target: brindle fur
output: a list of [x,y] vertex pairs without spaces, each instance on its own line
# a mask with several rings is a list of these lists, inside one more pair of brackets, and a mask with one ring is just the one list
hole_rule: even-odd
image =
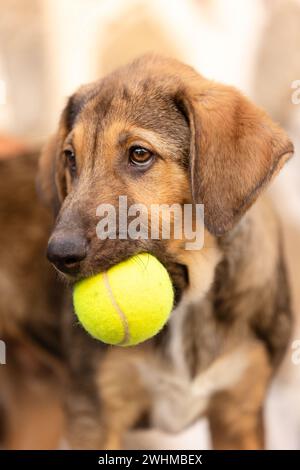
[[61,407],[62,381],[64,377],[61,336],[60,313],[63,296],[63,288],[45,259],[47,240],[53,222],[51,216],[38,199],[35,182],[38,166],[39,152],[22,151],[0,161],[1,184],[0,189],[0,256],[1,260],[0,273],[0,339],[6,343],[6,365],[0,365],[1,447],[12,449],[34,449],[57,448],[63,425],[63,416]]
[[[263,448],[263,405],[268,385],[287,347],[291,330],[290,305],[278,224],[271,208],[262,198],[255,204],[257,198],[291,155],[293,147],[283,131],[235,89],[207,81],[191,68],[170,59],[147,55],[93,84],[81,88],[69,101],[62,115],[58,131],[44,151],[40,166],[40,184],[46,199],[60,209],[52,237],[67,237],[71,230],[82,230],[90,246],[76,276],[68,276],[72,281],[106,269],[131,255],[147,250],[157,256],[168,269],[176,289],[176,307],[168,324],[158,336],[142,345],[126,349],[107,347],[87,336],[76,323],[70,308],[66,313],[65,333],[71,373],[70,397],[67,401],[69,420],[69,442],[75,448],[116,448],[121,446],[124,433],[142,420],[175,432],[183,428],[203,413],[210,419],[213,445],[217,448]],[[197,252],[185,252],[182,241],[100,240],[96,237],[96,207],[103,202],[116,203],[120,194],[128,196],[129,202],[178,204],[204,202],[206,231],[204,248]],[[129,143],[137,139],[161,155],[144,175],[128,167],[127,152]],[[76,150],[78,174],[72,181],[62,153],[64,146],[71,143]],[[198,387],[195,399],[192,387]]]

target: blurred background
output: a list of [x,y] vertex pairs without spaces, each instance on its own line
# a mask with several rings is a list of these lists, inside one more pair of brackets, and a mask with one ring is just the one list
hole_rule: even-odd
[[[300,338],[299,320],[300,314],[300,159],[300,0],[36,0],[0,0],[0,155],[9,135],[9,146],[40,146],[55,129],[61,110],[68,96],[81,84],[98,78],[142,53],[152,51],[175,57],[193,66],[206,77],[236,86],[249,96],[287,130],[295,145],[296,155],[283,171],[273,186],[271,194],[282,217],[296,319],[296,328],[282,369],[270,391],[266,412],[268,425],[267,440],[269,448],[300,448],[300,365],[292,361],[293,343]],[[206,421],[202,420],[182,435],[174,437],[155,432],[128,435],[128,447],[167,448],[209,448],[210,444]]]

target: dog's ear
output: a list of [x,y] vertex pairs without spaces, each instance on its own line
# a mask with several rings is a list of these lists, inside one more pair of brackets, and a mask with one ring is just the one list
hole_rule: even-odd
[[181,90],[177,95],[176,100],[189,121],[191,136],[190,161],[190,171],[191,187],[194,203],[204,203],[205,226],[213,234],[219,236],[231,229],[238,221],[284,164],[293,152],[293,146],[283,130],[278,127],[264,112],[253,104],[234,88],[216,84],[199,77],[199,82],[192,88]]
[[39,170],[37,180],[37,189],[42,199],[47,205],[52,207],[55,214],[57,214],[63,201],[66,196],[67,191],[66,176],[66,163],[62,153],[64,141],[73,128],[77,118],[85,102],[85,98],[95,85],[91,84],[82,87],[69,98],[60,119],[57,133],[49,139],[48,143],[44,147],[39,162]]
[[61,142],[62,140],[58,133],[51,137],[44,147],[41,154],[37,179],[37,187],[38,193],[42,200],[47,206],[51,207],[55,214],[57,214],[60,208],[62,202],[65,197],[66,190],[65,175],[65,169],[63,159],[61,158]]
[[37,189],[40,196],[44,203],[52,208],[55,214],[57,214],[66,195],[65,161],[62,155],[62,149],[65,138],[71,130],[74,125],[77,115],[81,108],[83,102],[78,99],[78,94],[74,94],[69,99],[61,115],[57,132],[49,140],[43,148],[39,162],[39,169],[37,179]]

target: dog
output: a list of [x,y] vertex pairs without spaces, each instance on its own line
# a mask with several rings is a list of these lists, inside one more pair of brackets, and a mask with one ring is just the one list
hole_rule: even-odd
[[65,379],[60,320],[64,294],[63,287],[44,256],[53,221],[49,212],[38,199],[35,182],[40,151],[30,149],[9,138],[0,137],[0,172],[1,176],[0,195],[0,255],[1,259],[0,274],[0,337],[6,357],[1,357],[0,374],[0,437],[1,447],[8,449],[45,449],[57,448],[63,431],[64,416],[62,410],[63,383]]
[[[61,117],[58,130],[45,147],[40,162],[40,189],[56,214],[56,223],[48,244],[47,257],[64,278],[72,282],[105,270],[131,256],[146,251],[156,256],[167,269],[174,285],[175,303],[169,322],[157,336],[141,345],[129,348],[109,347],[89,337],[75,321],[71,308],[66,310],[64,332],[69,361],[70,381],[66,407],[68,418],[68,441],[73,448],[122,449],[125,432],[137,426],[151,426],[177,433],[205,414],[209,421],[213,447],[217,449],[260,449],[264,447],[264,402],[269,384],[287,348],[292,328],[292,314],[279,225],[270,203],[261,195],[293,153],[293,145],[283,130],[236,89],[207,80],[190,67],[172,59],[147,54],[98,81],[82,87],[69,99]],[[102,202],[117,206],[118,195],[126,195],[129,203],[156,204],[204,204],[204,246],[198,250],[185,250],[185,239],[99,239],[96,235],[96,209]]]

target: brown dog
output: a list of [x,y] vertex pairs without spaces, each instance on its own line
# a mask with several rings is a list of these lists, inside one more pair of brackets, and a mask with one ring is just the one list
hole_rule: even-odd
[[6,363],[0,366],[0,439],[1,447],[11,449],[43,449],[57,448],[62,433],[63,423],[63,414],[61,410],[62,380],[64,376],[64,365],[62,349],[60,320],[63,297],[63,289],[45,258],[48,237],[51,230],[52,219],[37,197],[35,183],[38,166],[39,152],[30,151],[10,140],[0,138],[0,228],[0,339],[6,347]]
[[[189,67],[170,59],[147,55],[97,82],[81,88],[70,98],[61,118],[58,132],[45,149],[40,166],[41,188],[58,213],[56,225],[48,245],[48,257],[69,279],[74,280],[102,271],[130,256],[145,251],[154,254],[169,270],[176,294],[176,304],[169,323],[158,336],[142,345],[126,349],[107,347],[89,338],[79,326],[74,327],[74,317],[69,317],[68,339],[71,377],[71,393],[67,404],[70,421],[69,439],[72,446],[83,448],[116,448],[121,446],[123,433],[142,421],[177,433],[204,413],[209,417],[214,448],[258,449],[263,447],[263,405],[268,385],[287,347],[291,330],[291,313],[279,229],[270,207],[263,199],[251,207],[293,152],[293,146],[283,131],[264,113],[233,88],[206,80]],[[99,239],[96,235],[96,207],[102,203],[117,204],[118,195],[127,195],[129,203],[158,204],[204,203],[205,241],[202,250],[190,251],[185,249],[184,240],[145,240]]]

